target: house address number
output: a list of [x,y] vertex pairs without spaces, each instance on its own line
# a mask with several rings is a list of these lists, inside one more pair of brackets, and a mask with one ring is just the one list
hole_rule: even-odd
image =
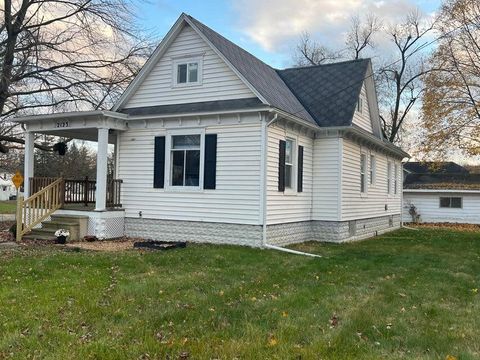
[[55,125],[56,123],[55,127],[58,128],[64,128],[69,127],[69,121],[62,121],[60,122],[56,122]]

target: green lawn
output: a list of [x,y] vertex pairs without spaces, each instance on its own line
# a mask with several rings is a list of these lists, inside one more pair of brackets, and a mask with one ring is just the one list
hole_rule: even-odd
[[271,251],[229,246],[190,245],[186,248],[160,252],[137,252],[98,253],[47,248],[30,248],[0,252],[0,358],[77,359],[161,359],[168,358],[214,359],[366,359],[385,358],[446,359],[448,355],[458,359],[480,359],[480,240],[480,233],[425,229],[420,231],[403,230],[368,241],[342,245],[306,244],[295,248],[322,254],[323,258],[311,258]]
[[16,209],[16,201],[0,201],[0,214],[11,214],[15,213]]

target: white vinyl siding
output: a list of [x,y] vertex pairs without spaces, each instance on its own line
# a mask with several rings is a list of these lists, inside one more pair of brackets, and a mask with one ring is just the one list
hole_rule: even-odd
[[154,136],[165,136],[168,132],[155,123],[149,129],[132,129],[122,133],[120,137],[118,173],[118,177],[123,180],[121,197],[126,217],[138,217],[141,210],[143,218],[156,219],[197,221],[235,223],[256,225],[260,223],[260,173],[261,151],[261,123],[252,123],[224,126],[208,126],[205,130],[205,134],[217,134],[217,157],[216,190],[177,191],[153,188],[154,152]]
[[[475,194],[471,193],[433,192],[425,193],[409,190],[404,191],[403,198],[404,207],[403,212],[403,221],[411,223],[412,219],[409,213],[410,204],[412,204],[417,208],[417,212],[420,216],[420,221],[430,223],[452,222],[453,223],[465,223],[480,224],[480,193]],[[440,197],[462,197],[462,208],[456,208],[440,207]]]
[[[363,129],[371,133],[373,133],[372,125],[372,121],[370,117],[370,111],[367,96],[365,84],[363,84],[360,95],[362,106],[362,110],[360,113],[357,109],[357,106],[353,118],[353,123]],[[358,101],[357,104],[358,107]]]
[[[342,220],[350,220],[380,216],[400,214],[401,198],[400,193],[388,195],[386,192],[387,184],[387,162],[390,161],[400,167],[400,162],[398,159],[388,158],[382,153],[375,152],[365,147],[361,147],[357,144],[350,140],[343,139],[342,184],[342,192],[341,196],[342,200]],[[360,155],[362,152],[375,155],[376,161],[376,182],[372,185],[367,185],[367,193],[362,193],[359,191],[360,187]],[[387,210],[384,209],[387,205]]]
[[[160,105],[222,100],[256,97],[253,93],[196,32],[187,25],[179,34],[136,91],[124,107],[129,108]],[[174,86],[173,76],[172,72],[176,70],[172,63],[181,58],[191,54],[194,59],[202,58],[201,70],[198,76],[202,76],[201,85],[193,86]]]
[[340,217],[340,182],[342,181],[341,170],[342,138],[320,138],[314,141],[313,187],[314,189],[312,215],[313,220],[339,221]]
[[[312,196],[312,183],[313,139],[304,135],[288,130],[287,131],[277,125],[273,125],[268,128],[267,187],[267,224],[276,224],[311,220]],[[296,137],[295,147],[304,146],[303,169],[303,192],[297,193],[296,182],[296,170],[293,181],[294,187],[291,191],[279,192],[278,185],[279,140]],[[298,153],[296,148],[294,152],[294,158]],[[293,162],[296,163],[296,158]]]

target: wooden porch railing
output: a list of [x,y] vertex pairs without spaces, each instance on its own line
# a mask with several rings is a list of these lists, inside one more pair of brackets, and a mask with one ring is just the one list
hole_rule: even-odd
[[[86,177],[83,179],[63,179],[62,204],[83,204],[87,206],[96,202],[96,181]],[[122,206],[120,198],[121,185],[124,180],[114,179],[107,180],[106,206],[110,208],[117,208]],[[36,193],[57,180],[57,178],[39,177],[34,177],[29,179],[31,192],[32,194]]]
[[29,232],[38,224],[47,218],[62,206],[63,188],[63,179],[60,178],[47,185],[42,189],[31,196],[25,199],[18,197],[17,202],[17,212],[16,217],[17,221],[16,236],[17,241],[20,241],[23,235]]

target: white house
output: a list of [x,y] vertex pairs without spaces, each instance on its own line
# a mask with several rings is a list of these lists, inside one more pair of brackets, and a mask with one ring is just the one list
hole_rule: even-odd
[[12,175],[7,172],[7,171],[0,169],[0,201],[10,200],[10,196],[17,194],[16,193],[16,189],[11,180],[12,176]]
[[463,223],[480,224],[480,174],[471,174],[466,168],[451,162],[411,162],[404,165],[406,173],[403,194],[404,203],[403,220],[411,223],[414,219],[412,215],[417,217],[417,221],[427,223]]
[[[42,133],[99,141],[95,210],[89,213],[89,232],[101,237],[118,236],[119,227],[125,235],[162,240],[180,240],[260,246],[267,244],[284,244],[309,240],[341,241],[365,238],[400,227],[401,216],[402,159],[409,155],[382,137],[371,63],[368,59],[277,71],[190,16],[182,14],[112,110],[68,113],[18,118],[27,128],[25,179],[33,177],[33,133]],[[108,209],[106,165],[107,143],[115,145],[115,176],[121,180],[120,211]],[[65,208],[57,213],[80,214]],[[26,192],[32,189],[27,179]]]

